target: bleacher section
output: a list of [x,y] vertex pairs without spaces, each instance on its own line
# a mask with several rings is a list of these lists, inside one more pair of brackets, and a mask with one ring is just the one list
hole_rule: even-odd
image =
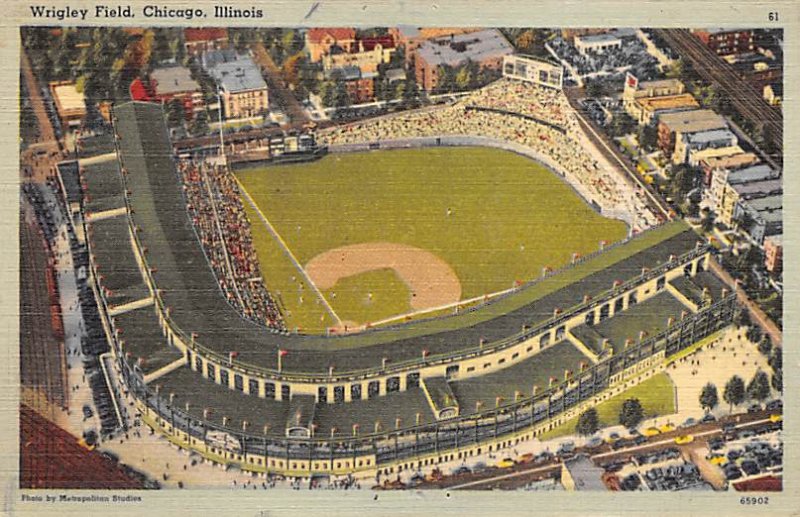
[[571,343],[565,340],[547,347],[529,359],[493,373],[451,382],[450,385],[460,405],[460,414],[465,415],[487,410],[495,407],[500,396],[500,406],[515,401],[515,393],[519,392],[524,398],[532,395],[533,386],[537,386],[540,392],[547,391],[551,376],[559,383],[564,379],[565,369],[571,370],[576,377],[580,373],[581,363],[589,364],[589,359]]

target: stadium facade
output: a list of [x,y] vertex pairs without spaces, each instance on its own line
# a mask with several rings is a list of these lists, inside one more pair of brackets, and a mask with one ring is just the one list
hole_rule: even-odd
[[273,330],[246,320],[225,301],[188,217],[161,106],[134,102],[114,109],[116,160],[103,163],[105,174],[82,171],[86,198],[84,223],[90,249],[91,277],[116,367],[145,422],[176,445],[199,452],[207,459],[253,471],[296,475],[392,472],[480,454],[533,438],[664,369],[670,358],[730,323],[736,308],[735,294],[709,271],[710,250],[682,222],[670,222],[585,257],[559,271],[548,272],[511,294],[456,316],[344,336],[311,336]]

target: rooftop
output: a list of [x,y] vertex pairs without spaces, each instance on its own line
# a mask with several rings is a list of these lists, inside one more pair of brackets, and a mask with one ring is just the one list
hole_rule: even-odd
[[51,90],[58,107],[59,113],[76,112],[85,112],[86,108],[83,93],[78,91],[74,82],[69,83],[51,83]]
[[667,113],[660,116],[659,122],[669,128],[671,132],[688,133],[715,129],[728,128],[725,118],[711,110],[705,109]]
[[760,164],[730,171],[727,176],[727,183],[731,185],[780,177],[780,173],[776,171],[766,164]]
[[248,54],[238,54],[232,50],[214,50],[203,54],[202,61],[204,67],[224,91],[234,93],[268,88],[259,68]]
[[745,153],[743,149],[737,145],[732,146],[716,147],[711,147],[704,149],[692,151],[692,155],[697,162],[714,160],[718,158],[723,158],[734,157]]
[[766,212],[778,210],[782,208],[783,197],[782,194],[774,194],[774,195],[758,198],[748,200],[744,202],[751,209],[760,212]]
[[739,194],[740,198],[749,199],[759,197],[764,197],[782,192],[783,183],[782,179],[769,179],[765,180],[757,181],[746,183],[736,184],[731,187]]
[[635,101],[645,109],[650,111],[669,110],[680,108],[698,108],[699,104],[691,94],[685,94],[654,97],[637,98]]
[[184,39],[186,43],[203,42],[222,40],[227,40],[228,37],[227,28],[213,28],[206,27],[202,28],[184,28]]
[[601,478],[605,472],[602,468],[597,467],[587,455],[581,454],[564,462],[563,468],[567,470],[574,482],[576,491],[606,491],[607,489]]
[[452,66],[457,66],[468,59],[477,62],[482,62],[489,59],[497,58],[513,53],[513,47],[498,30],[493,29],[436,38],[422,42],[416,54],[431,66],[447,65]]
[[588,35],[581,35],[575,36],[576,45],[578,41],[584,44],[592,44],[603,43],[620,42],[620,38],[616,35],[612,34],[592,34]]
[[156,69],[151,72],[151,79],[154,84],[155,93],[158,95],[167,95],[179,93],[199,91],[201,86],[191,77],[191,73],[189,69],[181,66],[171,66],[173,67],[160,68]]
[[686,137],[690,144],[696,144],[700,145],[720,141],[736,141],[736,137],[734,133],[727,129],[711,129],[713,130],[700,131],[688,133]]
[[755,153],[750,152],[746,153],[731,154],[727,156],[711,157],[705,158],[705,162],[710,169],[726,169],[733,170],[759,162],[758,156]]
[[310,28],[307,32],[307,37],[310,42],[317,44],[321,42],[326,36],[338,41],[355,39],[356,33],[355,29],[351,28]]

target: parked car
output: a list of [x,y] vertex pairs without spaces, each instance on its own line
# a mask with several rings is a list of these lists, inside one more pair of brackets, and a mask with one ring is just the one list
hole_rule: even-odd
[[497,467],[500,468],[510,468],[514,466],[515,465],[514,461],[510,458],[504,458],[497,463]]
[[661,432],[658,428],[654,427],[648,427],[648,428],[644,430],[642,434],[646,437],[650,437],[655,436],[659,434],[661,434]]
[[701,418],[701,423],[708,423],[715,422],[716,418],[713,414],[709,413],[705,415],[704,415],[702,419]]
[[689,434],[685,435],[681,435],[675,438],[675,443],[679,445],[687,444],[692,443],[694,439],[693,435]]

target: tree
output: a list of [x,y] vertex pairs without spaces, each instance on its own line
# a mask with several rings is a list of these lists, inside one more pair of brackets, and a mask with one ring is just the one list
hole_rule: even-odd
[[619,414],[619,423],[627,428],[634,428],[644,419],[644,410],[638,398],[632,398],[624,401]]
[[738,308],[734,316],[734,322],[737,328],[745,327],[749,327],[752,323],[749,314],[748,310],[743,308]]
[[639,144],[641,148],[648,152],[652,152],[656,148],[658,136],[658,132],[656,127],[651,125],[645,125],[640,127],[638,137]]
[[777,391],[782,393],[783,389],[782,380],[782,369],[778,369],[773,372],[771,379],[771,384],[773,388]]
[[744,402],[746,393],[745,390],[745,384],[742,378],[737,375],[733,375],[726,384],[723,396],[724,400],[730,405],[731,412],[734,405],[738,405]]
[[761,328],[757,325],[752,325],[746,330],[746,335],[747,339],[753,343],[758,343],[761,339],[763,335]]
[[179,99],[172,99],[167,105],[167,120],[169,127],[179,127],[184,123],[185,117],[185,110],[183,102]]
[[714,221],[712,212],[708,210],[705,210],[701,222],[701,226],[703,231],[707,233],[713,229],[714,225]]
[[204,135],[208,133],[209,129],[208,116],[207,112],[205,110],[198,112],[192,124],[191,129],[191,133],[194,135]]
[[768,334],[764,334],[762,338],[758,344],[758,349],[761,354],[768,358],[772,349],[772,343]]
[[770,380],[767,374],[763,370],[757,370],[747,387],[747,394],[749,398],[762,401],[769,397],[770,391]]
[[773,371],[778,370],[782,370],[782,351],[781,347],[773,347],[773,350],[768,362]]
[[707,412],[709,412],[716,408],[719,400],[718,395],[718,391],[715,385],[709,382],[703,387],[699,397],[699,401],[702,408]]
[[583,436],[588,436],[594,434],[599,428],[599,418],[595,408],[590,408],[579,416],[576,428],[576,431]]

